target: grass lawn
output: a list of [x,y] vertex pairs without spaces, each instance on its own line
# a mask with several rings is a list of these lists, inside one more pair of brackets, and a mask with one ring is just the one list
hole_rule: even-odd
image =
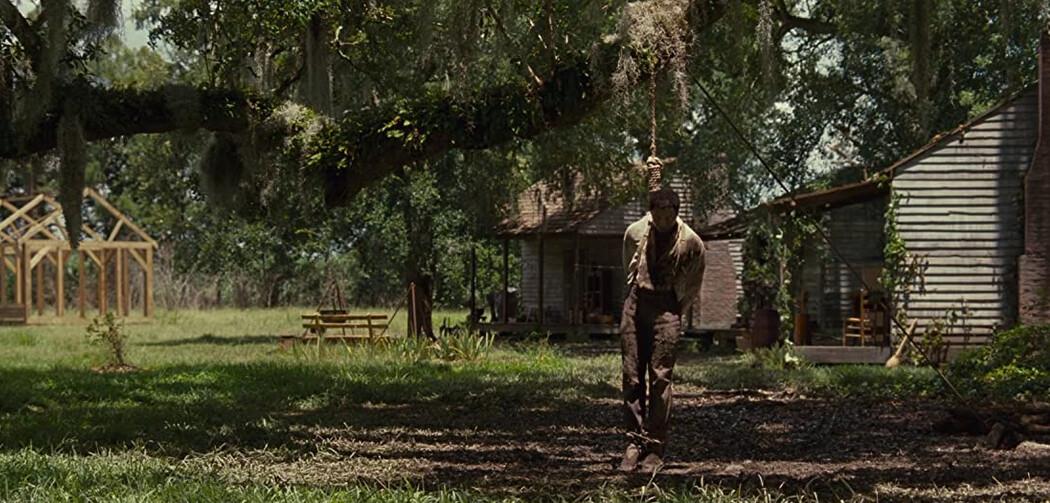
[[[667,466],[657,474],[622,475],[611,469],[624,444],[619,434],[618,345],[614,340],[577,344],[497,341],[491,348],[468,337],[436,348],[403,339],[383,346],[362,345],[279,350],[275,335],[298,332],[300,309],[161,312],[155,320],[129,319],[127,358],[142,371],[105,375],[91,370],[104,362],[103,349],[85,342],[85,322],[74,317],[0,331],[0,501],[473,501],[484,500],[653,501],[755,501],[819,499],[980,499],[1005,493],[1034,500],[1046,498],[1047,473],[1031,467],[1050,466],[1050,454],[1022,451],[995,455],[973,449],[974,439],[929,436],[929,422],[942,406],[936,377],[926,370],[850,366],[775,370],[751,367],[736,355],[708,355],[684,343],[676,376],[675,428]],[[435,321],[462,319],[464,312],[438,312]],[[403,312],[390,329],[395,336],[404,332]]]

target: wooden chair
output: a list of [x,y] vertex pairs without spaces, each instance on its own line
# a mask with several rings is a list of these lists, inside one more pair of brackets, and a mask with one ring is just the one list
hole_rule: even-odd
[[874,344],[881,329],[879,321],[881,311],[872,301],[868,290],[862,289],[859,294],[857,315],[845,318],[843,322],[843,332],[842,345],[847,346],[849,340],[854,339],[858,340],[860,346],[865,346],[867,342]]

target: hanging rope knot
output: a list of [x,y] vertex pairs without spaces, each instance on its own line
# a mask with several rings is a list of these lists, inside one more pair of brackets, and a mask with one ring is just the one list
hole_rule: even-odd
[[646,161],[646,165],[648,188],[649,191],[655,191],[661,189],[662,170],[664,165],[662,160],[655,156],[650,156]]

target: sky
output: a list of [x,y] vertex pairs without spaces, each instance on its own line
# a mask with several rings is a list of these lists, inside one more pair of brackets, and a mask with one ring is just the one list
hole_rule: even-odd
[[[117,30],[117,34],[120,35],[126,45],[132,48],[137,48],[146,45],[148,41],[148,30],[143,30],[137,29],[132,17],[132,13],[139,2],[138,0],[122,0],[122,14],[124,22]],[[27,14],[39,8],[39,1],[35,0],[16,0],[16,3],[23,14]],[[82,4],[85,2],[76,2]]]

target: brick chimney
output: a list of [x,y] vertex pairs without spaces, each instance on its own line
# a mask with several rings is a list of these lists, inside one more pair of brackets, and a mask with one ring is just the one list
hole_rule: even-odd
[[1050,34],[1044,32],[1040,38],[1038,61],[1038,137],[1033,159],[1025,179],[1025,250],[1019,261],[1019,321],[1024,324],[1035,324],[1050,323]]

